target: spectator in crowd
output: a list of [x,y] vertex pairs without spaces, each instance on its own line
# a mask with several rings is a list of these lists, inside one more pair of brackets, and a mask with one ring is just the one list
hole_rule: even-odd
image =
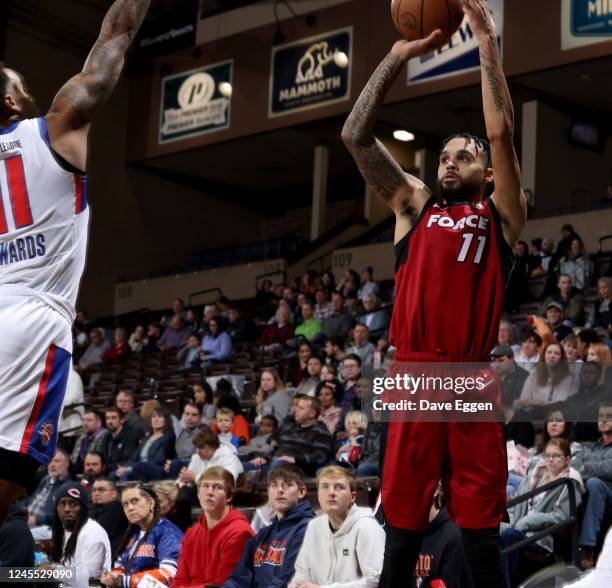
[[499,344],[491,351],[491,355],[495,369],[500,381],[502,390],[502,403],[504,407],[511,408],[516,400],[520,397],[522,391],[529,372],[521,367],[515,362],[513,349],[508,345],[503,345]]
[[165,408],[154,408],[148,420],[148,434],[141,443],[139,447],[128,463],[119,467],[116,471],[116,475],[122,481],[146,481],[164,478],[164,467],[167,460],[173,459],[175,452],[175,435],[170,414]]
[[240,559],[248,541],[254,534],[245,516],[240,512],[232,508],[231,504],[235,489],[234,477],[230,472],[220,467],[208,467],[198,479],[198,498],[204,514],[199,522],[188,530],[181,545],[177,574],[172,584],[173,588],[189,588],[195,586],[222,586]]
[[349,354],[344,357],[342,364],[342,372],[344,383],[344,394],[340,402],[341,408],[345,411],[357,408],[357,384],[361,376],[361,358],[355,354]]
[[315,293],[316,287],[314,281],[316,273],[311,270],[304,273],[301,280],[300,291],[305,294],[311,295]]
[[201,414],[201,424],[209,425],[212,419],[214,419],[216,408],[213,402],[213,393],[210,386],[206,381],[201,383],[197,383],[192,385],[193,398],[196,405],[199,409]]
[[282,348],[286,343],[294,334],[294,328],[292,323],[291,313],[288,307],[280,305],[275,314],[275,321],[267,325],[262,333],[261,342],[265,350],[269,351]]
[[225,362],[230,360],[232,351],[232,343],[230,335],[225,331],[221,329],[217,317],[209,320],[207,324],[208,328],[208,334],[203,338],[202,345],[203,354],[202,359],[205,365]]
[[357,586],[359,579],[365,585],[376,587],[382,571],[385,539],[385,533],[374,517],[370,508],[360,508],[355,505],[356,493],[356,480],[345,468],[337,466],[328,466],[321,471],[317,480],[319,504],[324,511],[323,515],[312,520],[309,524],[295,566],[296,572],[288,588],[317,585],[324,586],[341,586],[350,582]]
[[104,415],[106,427],[110,434],[106,437],[105,442],[101,447],[101,451],[104,456],[107,468],[109,474],[113,473],[120,465],[127,463],[136,452],[141,439],[141,432],[125,422],[121,410],[117,407],[110,407],[105,410]]
[[[509,509],[510,523],[501,523],[501,548],[510,546],[539,531],[568,519],[570,515],[570,505],[569,492],[566,485],[560,485],[539,495],[535,499],[522,502]],[[570,444],[563,439],[552,439],[547,443],[544,454],[545,466],[545,473],[535,481],[529,476],[524,479],[516,493],[520,495],[562,478],[569,478],[573,481],[576,491],[576,500],[579,505],[584,488],[580,473],[570,465],[571,457]],[[517,552],[509,556],[502,556],[507,587],[512,588],[513,584],[512,580],[518,558]],[[553,537],[549,535],[536,542],[544,549],[553,552]]]
[[221,408],[217,410],[216,419],[216,427],[218,434],[219,441],[233,447],[237,451],[240,445],[238,437],[232,432],[234,425],[235,414],[230,408]]
[[352,319],[348,311],[344,310],[344,301],[343,297],[340,293],[336,292],[332,294],[331,303],[332,312],[323,322],[322,332],[325,337],[330,338],[335,336],[340,337],[344,340],[347,338],[349,332],[352,327]]
[[109,431],[104,428],[103,424],[102,417],[98,411],[94,409],[89,409],[84,412],[82,420],[83,422],[83,434],[77,439],[72,453],[71,460],[77,473],[82,473],[85,455],[90,451],[97,451],[102,453],[105,446],[110,435]]
[[264,280],[260,289],[258,289],[255,297],[256,313],[258,317],[268,317],[272,311],[273,307],[278,301],[278,297],[274,292],[272,286],[272,281],[268,279]]
[[96,479],[105,475],[106,465],[104,458],[104,455],[99,451],[91,450],[85,455],[83,469],[83,486],[87,489],[89,489]]
[[345,271],[341,282],[337,285],[336,290],[343,298],[348,298],[352,297],[357,298],[357,293],[361,285],[361,281],[359,276],[356,271],[352,269],[349,269]]
[[593,361],[583,362],[579,377],[579,391],[565,402],[565,409],[570,420],[576,423],[576,440],[581,441],[596,441],[598,436],[597,423],[599,404],[611,396],[599,382],[603,370],[601,364]]
[[322,381],[317,385],[314,396],[318,398],[321,405],[321,413],[319,416],[319,420],[324,423],[327,428],[329,433],[333,435],[342,416],[342,409],[338,403],[342,397],[344,389],[341,383],[336,380]]
[[324,424],[318,420],[320,413],[320,403],[317,398],[305,396],[299,399],[294,412],[295,424],[287,427],[281,427],[271,435],[270,442],[275,448],[273,453],[268,457],[258,457],[251,461],[248,469],[263,468],[265,473],[270,469],[289,463],[296,465],[309,475],[313,475],[318,468],[326,464],[332,458],[333,444],[333,439]]
[[518,241],[515,246],[515,263],[506,290],[506,308],[509,313],[515,313],[521,304],[528,301],[531,297],[528,286],[529,276],[529,258],[527,244],[525,241]]
[[336,289],[335,277],[332,271],[326,271],[321,274],[321,286],[326,289],[328,293],[334,292]]
[[541,264],[541,253],[542,239],[537,238],[531,240],[528,244],[528,271],[529,277],[536,277],[544,273]]
[[361,285],[358,290],[357,294],[359,299],[363,302],[367,296],[377,296],[379,289],[378,284],[374,281],[373,276],[373,269],[370,265],[362,270],[361,277]]
[[303,472],[294,465],[285,465],[271,471],[268,480],[268,502],[273,512],[271,524],[262,528],[254,537],[249,540],[242,556],[231,575],[223,585],[223,588],[280,588],[287,585],[295,573],[295,562],[303,541],[307,526],[314,516],[309,502],[305,501],[306,489]]
[[315,304],[313,310],[313,314],[314,318],[322,322],[329,316],[331,315],[332,311],[330,302],[328,301],[328,297],[327,290],[322,287],[318,287],[315,293]]
[[127,340],[127,333],[125,329],[121,327],[115,328],[114,337],[114,343],[103,353],[102,358],[103,362],[107,364],[114,364],[123,363],[127,357],[131,352],[131,350]]
[[587,358],[588,352],[590,345],[595,344],[600,342],[599,336],[595,330],[586,328],[580,330],[578,334],[578,354],[580,359],[586,360]]
[[91,491],[91,506],[89,510],[89,517],[102,526],[107,533],[111,547],[111,554],[116,554],[122,538],[127,530],[128,522],[119,498],[119,494],[115,485],[109,478],[103,477],[99,477],[93,484]]
[[321,359],[316,355],[312,355],[308,360],[306,373],[297,388],[298,393],[314,396],[316,388],[320,381],[320,377],[322,366]]
[[612,278],[608,277],[600,277],[597,282],[598,298],[594,302],[591,309],[591,316],[590,323],[593,328],[601,328],[607,330],[612,334]]
[[302,337],[311,342],[312,342],[321,331],[322,327],[321,320],[314,318],[314,309],[312,303],[309,301],[305,301],[301,306],[302,322],[295,330],[295,337]]
[[[248,422],[242,411],[238,398],[232,392],[227,392],[219,395],[216,402],[217,410],[227,408],[232,411],[234,415],[233,424],[229,432],[233,433],[238,439],[239,443],[248,443],[250,440],[250,427]],[[220,379],[217,385],[217,394],[223,382],[227,382],[231,391],[231,385],[228,380]],[[219,429],[214,419],[211,423],[211,428],[215,433],[219,433]]]
[[130,349],[133,353],[138,353],[142,352],[146,342],[145,331],[143,325],[137,325],[135,329],[131,334],[128,340],[128,345]]
[[320,376],[321,381],[329,381],[338,379],[338,372],[337,368],[332,365],[324,364],[321,369],[321,378]]
[[542,344],[542,339],[532,328],[525,330],[521,338],[521,348],[519,352],[515,354],[515,360],[520,367],[530,372],[533,370],[535,364],[537,364],[540,360],[539,349]]
[[583,291],[591,285],[594,271],[593,263],[586,252],[582,241],[578,236],[571,241],[569,250],[566,255],[561,258],[559,264],[559,270],[561,274],[565,274],[570,276],[573,284],[578,290]]
[[346,413],[344,417],[344,428],[346,435],[339,441],[335,459],[342,465],[346,464],[352,468],[356,468],[361,458],[365,437],[365,432],[367,428],[367,420],[365,416],[361,411],[355,410],[351,410]]
[[576,392],[576,384],[572,375],[569,370],[563,349],[559,343],[551,343],[545,349],[542,355],[542,361],[537,364],[525,383],[521,396],[515,403],[515,407],[523,410],[527,407],[544,406],[551,403],[562,402]]
[[370,332],[367,326],[363,324],[357,324],[353,330],[352,345],[346,348],[346,354],[349,355],[354,354],[360,357],[362,364],[369,365],[373,364],[374,352],[376,348],[369,340],[370,336]]
[[198,312],[194,309],[188,309],[186,313],[185,319],[185,323],[193,332],[197,332],[199,328],[200,324],[200,317]]
[[178,479],[179,485],[183,486],[189,484],[193,484],[206,469],[214,466],[218,466],[230,472],[236,480],[243,471],[243,466],[234,450],[226,444],[221,444],[216,434],[211,431],[205,430],[199,432],[196,436],[193,441],[196,450],[190,461],[189,465],[181,470]]
[[382,434],[382,425],[380,421],[380,411],[371,410],[371,418],[367,424],[364,442],[360,460],[355,473],[357,477],[379,476],[379,469]]
[[168,587],[176,574],[180,545],[184,535],[176,526],[161,516],[159,500],[154,491],[143,486],[128,486],[122,489],[121,500],[129,525],[128,529],[119,549],[119,553],[113,571],[103,573],[100,579],[102,585],[109,587],[128,587],[137,586],[147,576]]
[[197,368],[201,366],[203,353],[200,344],[200,340],[198,334],[191,334],[188,338],[185,344],[177,353],[177,358],[180,363],[182,368],[187,369]]
[[180,297],[173,300],[171,307],[171,312],[163,316],[160,322],[162,327],[167,329],[172,320],[175,316],[179,315],[184,322],[187,315],[185,309],[184,301]]
[[99,578],[103,571],[111,568],[111,549],[108,535],[102,526],[94,520],[88,517],[88,501],[85,491],[79,483],[65,485],[58,497],[52,527],[51,552],[51,562],[75,569],[75,580],[70,584],[76,588],[89,588],[89,577]]
[[306,341],[303,341],[299,343],[297,350],[297,355],[290,359],[287,376],[287,382],[291,385],[297,387],[301,381],[306,375],[306,371],[308,360],[312,354],[312,349],[310,343]]
[[272,415],[264,415],[260,420],[258,432],[256,436],[251,438],[250,442],[246,445],[239,447],[238,452],[242,459],[250,459],[258,455],[266,455],[274,449],[269,443],[270,435],[278,428],[279,423],[276,417]]
[[71,364],[69,373],[61,416],[58,428],[58,434],[64,439],[66,446],[72,448],[76,438],[80,433],[82,429],[82,418],[84,411],[84,388],[82,378]]
[[198,433],[204,428],[201,425],[201,410],[195,402],[188,402],[184,406],[180,432],[175,441],[175,451],[176,457],[172,460],[168,460],[164,466],[164,470],[172,479],[176,479],[180,470],[188,464],[195,451],[193,440]]
[[461,531],[458,525],[452,521],[444,504],[444,495],[440,483],[434,495],[429,515],[429,526],[424,530],[423,541],[410,587],[417,588],[424,586],[436,586],[436,580],[439,586],[461,588],[468,588],[472,586],[471,574],[469,569],[464,551]]
[[89,339],[85,330],[85,325],[79,321],[75,320],[73,324],[73,362],[78,364],[79,360],[85,351],[89,343]]
[[555,257],[559,260],[566,256],[569,253],[572,241],[577,238],[580,239],[580,237],[574,230],[573,226],[570,224],[564,224],[561,229],[561,238],[558,243],[556,252]]
[[159,322],[152,322],[148,324],[147,333],[142,350],[143,352],[148,353],[156,352],[159,350],[158,343],[161,337],[161,333],[162,329]]
[[120,389],[116,397],[116,405],[121,412],[123,420],[124,426],[129,426],[133,429],[138,432],[139,438],[142,438],[146,432],[146,426],[138,410],[135,406],[135,399],[134,395],[130,390],[124,389]]
[[228,321],[227,331],[231,338],[232,343],[236,344],[241,343],[246,343],[255,341],[257,337],[256,327],[253,321],[249,318],[242,315],[239,309],[232,304],[229,308],[228,313],[229,323]]
[[173,479],[154,482],[152,487],[159,500],[160,510],[160,515],[172,523],[184,533],[185,533],[192,523],[191,514],[191,503],[185,498],[179,496],[179,489]]
[[[2,526],[0,526],[0,565],[7,568],[14,567],[34,567],[35,559],[35,545],[34,540],[27,524],[28,511],[23,502],[15,500],[9,509],[5,520]],[[5,585],[10,586],[7,582]]]
[[256,394],[256,409],[259,416],[268,415],[272,415],[281,423],[289,413],[291,405],[291,399],[277,371],[272,369],[262,369],[260,373],[260,384]]
[[37,488],[31,497],[28,507],[28,525],[31,527],[43,525],[51,525],[54,514],[54,508],[60,488],[66,483],[71,480],[69,469],[70,465],[68,454],[63,450],[58,448],[54,456],[47,466],[47,473],[41,480]]
[[572,464],[585,480],[588,497],[585,508],[579,540],[581,549],[582,568],[592,568],[594,564],[594,552],[600,538],[601,527],[606,513],[610,513],[612,505],[612,489],[609,484],[612,479],[612,402],[607,401],[600,404],[598,414],[598,429],[601,435],[601,439],[591,446],[586,446],[575,457]]
[[580,373],[583,361],[579,356],[578,347],[579,349],[578,337],[572,333],[567,335],[561,340],[561,344],[565,353],[569,368],[572,375],[577,378]]
[[[544,238],[542,241],[542,245],[540,253],[541,258],[540,262],[540,266],[543,273],[547,273],[551,272],[554,266],[554,241],[549,238]],[[553,267],[550,266],[552,262]]]
[[79,367],[83,370],[93,367],[97,367],[103,365],[103,354],[109,349],[110,345],[106,339],[102,330],[96,328],[91,330],[89,335],[90,343],[79,361]]
[[563,307],[560,303],[552,301],[548,305],[546,311],[546,323],[557,340],[558,341],[562,341],[567,336],[573,333],[573,330],[564,323],[564,311]]
[[175,314],[160,338],[157,343],[158,348],[162,351],[177,351],[182,347],[183,347],[189,337],[192,333],[190,328],[184,324],[184,320],[180,314]]
[[572,278],[569,274],[562,273],[559,277],[557,284],[558,292],[546,298],[539,308],[538,315],[542,316],[546,316],[546,310],[551,302],[558,302],[563,308],[565,318],[570,321],[575,326],[579,326],[584,325],[585,319],[585,300],[584,295],[573,286]]
[[344,338],[337,336],[333,336],[326,339],[324,344],[325,360],[324,359],[326,365],[331,365],[337,369],[341,364],[345,356],[344,349]]
[[369,330],[370,336],[377,339],[383,336],[387,332],[389,321],[386,310],[378,309],[379,305],[378,300],[375,294],[367,294],[362,300],[364,312],[358,318],[358,323],[366,326]]
[[598,363],[602,366],[602,372],[600,376],[599,384],[604,385],[608,388],[612,389],[611,381],[612,375],[611,367],[612,363],[612,353],[606,344],[597,342],[597,343],[590,343],[587,353],[586,360]]
[[[279,307],[283,306],[283,302],[287,306],[290,312],[291,318],[298,310],[299,306],[297,301],[296,292],[292,286],[285,286],[282,290],[282,298],[279,303]],[[299,280],[298,283],[299,286]]]

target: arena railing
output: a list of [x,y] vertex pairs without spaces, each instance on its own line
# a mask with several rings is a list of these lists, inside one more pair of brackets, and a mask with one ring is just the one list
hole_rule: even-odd
[[555,524],[524,539],[512,545],[501,550],[501,555],[508,555],[559,531],[564,528],[571,527],[571,554],[572,562],[576,565],[580,565],[580,558],[578,548],[578,526],[577,513],[576,490],[574,482],[571,478],[563,478],[551,482],[526,493],[511,499],[507,503],[506,508],[509,508],[532,498],[537,495],[548,491],[563,485],[567,485],[570,510],[569,517],[565,520]]
[[270,272],[256,276],[255,279],[255,292],[259,291],[261,283],[261,281],[265,279],[269,279],[275,276],[281,276],[282,279],[280,283],[285,285],[287,282],[287,272],[284,270],[279,270]]
[[214,299],[209,302],[205,303],[200,303],[200,305],[205,304],[212,303],[218,301],[223,294],[222,290],[216,286],[215,288],[211,288],[190,293],[188,297],[188,306],[191,307],[193,306],[193,299],[198,296],[202,296],[214,292],[218,294]]

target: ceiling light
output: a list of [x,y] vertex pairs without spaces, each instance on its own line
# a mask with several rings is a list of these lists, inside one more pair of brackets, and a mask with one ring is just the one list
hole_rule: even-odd
[[219,92],[225,97],[229,98],[232,96],[232,92],[233,90],[232,85],[228,82],[224,81],[224,82],[219,83],[218,88]]
[[408,131],[404,130],[397,130],[393,132],[393,136],[396,140],[404,142],[409,142],[415,140],[415,135],[412,133]]
[[341,51],[336,51],[334,54],[333,58],[335,63],[339,68],[343,69],[347,68],[349,64],[349,60],[347,54]]

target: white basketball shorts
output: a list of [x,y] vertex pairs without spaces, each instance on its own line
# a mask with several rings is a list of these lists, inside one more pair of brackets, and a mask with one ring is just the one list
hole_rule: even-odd
[[5,449],[27,455],[45,465],[55,454],[58,432],[58,423],[70,368],[72,345],[71,326],[67,319],[40,298],[21,292],[19,287],[1,286],[0,291],[0,446]]

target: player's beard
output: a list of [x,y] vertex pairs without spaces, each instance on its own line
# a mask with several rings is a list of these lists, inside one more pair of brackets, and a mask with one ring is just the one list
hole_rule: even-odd
[[438,198],[447,202],[454,201],[471,201],[477,199],[480,193],[481,187],[481,182],[476,179],[468,180],[464,180],[458,177],[458,181],[453,184],[452,187],[446,186],[443,183],[439,178],[438,183]]

